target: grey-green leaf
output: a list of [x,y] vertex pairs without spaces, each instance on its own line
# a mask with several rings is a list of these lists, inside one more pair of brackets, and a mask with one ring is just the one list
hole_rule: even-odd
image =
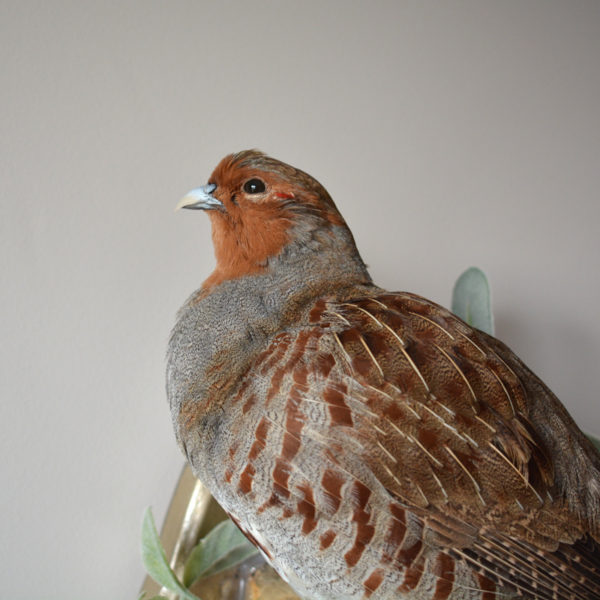
[[199,543],[190,555],[185,565],[183,579],[185,585],[190,586],[199,578],[212,575],[235,566],[250,557],[258,553],[257,549],[251,544],[232,521],[228,520],[216,525]]
[[600,451],[600,440],[592,435],[586,434],[587,436],[592,442],[599,451]]
[[464,272],[455,283],[452,296],[452,312],[472,326],[493,336],[494,330],[493,319],[491,307],[490,287],[486,275],[478,267],[471,267]]
[[190,600],[199,600],[197,596],[193,594],[181,584],[170,567],[156,528],[152,513],[149,507],[144,514],[142,529],[142,561],[147,571],[154,580],[164,587],[178,594],[183,598]]

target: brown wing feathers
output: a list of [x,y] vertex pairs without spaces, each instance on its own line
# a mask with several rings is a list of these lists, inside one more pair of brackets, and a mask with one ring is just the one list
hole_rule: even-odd
[[[599,548],[596,542],[583,534],[578,518],[568,511],[554,483],[554,472],[542,439],[531,423],[527,412],[530,393],[521,379],[488,342],[486,338],[434,304],[410,294],[389,294],[345,303],[334,310],[347,328],[338,335],[347,356],[351,356],[349,368],[368,383],[366,404],[372,415],[380,416],[370,434],[382,450],[372,454],[371,466],[388,490],[404,502],[410,502],[427,525],[434,523],[427,511],[435,508],[435,520],[448,522],[453,517],[479,530],[463,539],[464,547],[453,551],[449,543],[448,553],[470,564],[498,585],[506,585],[529,598],[595,598],[600,596]],[[455,546],[460,537],[455,521],[446,534]],[[393,456],[402,456],[401,464]]]

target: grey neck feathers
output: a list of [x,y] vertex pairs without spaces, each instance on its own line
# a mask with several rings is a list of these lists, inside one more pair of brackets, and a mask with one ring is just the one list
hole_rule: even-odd
[[371,279],[356,249],[350,232],[344,227],[334,227],[330,230],[302,230],[299,225],[294,232],[294,240],[278,256],[271,258],[264,272],[227,281],[217,286],[206,296],[201,289],[193,295],[181,309],[170,339],[167,357],[167,390],[173,418],[176,420],[183,402],[215,402],[215,389],[224,394],[234,386],[257,354],[266,348],[270,338],[289,327],[293,328],[304,308],[321,296],[335,297],[354,286],[371,286]]

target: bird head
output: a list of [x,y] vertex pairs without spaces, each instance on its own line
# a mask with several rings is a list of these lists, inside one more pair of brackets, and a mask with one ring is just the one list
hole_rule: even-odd
[[215,271],[204,284],[204,288],[211,287],[223,281],[266,270],[273,259],[280,257],[286,252],[293,258],[294,250],[312,248],[318,252],[343,243],[348,254],[355,254],[364,269],[350,231],[327,191],[316,179],[306,173],[287,164],[272,158],[257,150],[248,150],[226,156],[214,170],[206,185],[192,190],[181,200],[177,207],[207,211],[212,221],[212,234],[217,264]]

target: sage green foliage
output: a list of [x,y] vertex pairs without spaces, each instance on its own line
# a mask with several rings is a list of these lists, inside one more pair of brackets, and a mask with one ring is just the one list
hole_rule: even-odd
[[191,593],[177,578],[175,574],[171,569],[157,531],[152,513],[149,507],[144,514],[142,529],[142,557],[143,563],[147,571],[154,580],[164,587],[178,594],[187,600],[199,600],[197,596]]
[[210,576],[235,566],[252,556],[258,554],[258,550],[248,540],[231,520],[226,520],[218,524],[202,539],[189,556],[185,566],[183,578],[184,585],[189,586],[202,577]]
[[[184,568],[184,583],[181,583],[171,568],[156,528],[151,510],[149,507],[144,514],[142,529],[142,560],[147,571],[157,583],[187,600],[199,600],[197,596],[187,589],[191,585],[198,579],[212,575],[235,566],[252,556],[258,553],[257,549],[250,543],[233,522],[229,520],[218,523],[199,543],[191,553]],[[159,600],[163,596],[156,596],[150,600]]]
[[165,600],[167,599],[163,596],[158,595],[151,597],[153,598],[146,598],[146,592],[142,592],[138,597],[137,600]]
[[452,297],[452,312],[458,316],[470,325],[491,335],[494,333],[493,317],[491,307],[490,288],[486,275],[478,267],[471,267],[461,274],[454,286]]

